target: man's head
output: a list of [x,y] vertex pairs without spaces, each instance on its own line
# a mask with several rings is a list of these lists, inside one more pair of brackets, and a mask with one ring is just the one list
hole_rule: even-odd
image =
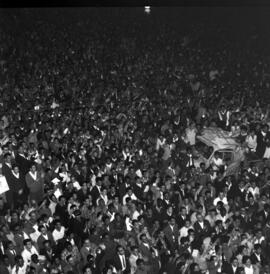
[[32,243],[30,239],[25,239],[23,242],[25,249],[29,250],[30,251],[32,247]]
[[198,213],[197,212],[196,217],[198,221],[199,222],[203,222],[203,218],[202,214]]
[[186,216],[187,214],[187,209],[185,207],[181,207],[180,211],[181,209],[181,215]]
[[9,153],[5,153],[4,156],[4,161],[9,164],[11,164],[11,159],[12,161],[11,154]]
[[8,249],[10,250],[14,249],[14,245],[12,241],[8,241],[7,244]]
[[39,262],[37,254],[33,254],[31,257],[31,261],[36,264]]
[[186,219],[185,222],[185,227],[188,228],[191,226],[191,223],[189,219]]
[[23,267],[24,263],[24,261],[21,255],[17,255],[15,258],[15,261],[16,263],[19,267]]
[[231,264],[235,267],[238,267],[238,259],[235,257],[234,256],[231,260]]
[[172,216],[169,220],[169,224],[172,226],[176,225],[175,224],[175,218],[173,217]]
[[61,221],[60,220],[56,220],[55,224],[55,228],[59,230],[61,229],[62,225],[61,226]]
[[261,254],[262,250],[262,248],[261,244],[255,244],[254,247],[254,249],[257,254]]
[[138,256],[139,252],[139,250],[137,246],[132,246],[131,249],[131,253],[135,255],[136,256]]

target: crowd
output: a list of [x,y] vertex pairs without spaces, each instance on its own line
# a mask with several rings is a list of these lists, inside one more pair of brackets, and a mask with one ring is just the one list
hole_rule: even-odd
[[[154,17],[142,14],[140,18],[98,11],[26,10],[3,13],[0,32],[0,64],[1,68],[0,105],[0,274],[110,274],[177,274],[270,274],[270,169],[266,160],[270,158],[270,119],[268,97],[270,87],[268,37],[261,36],[252,28],[245,31],[240,38],[232,35],[232,27],[205,22],[188,22],[179,29]],[[246,157],[257,161],[246,162],[234,175],[224,176],[224,162],[217,156],[208,168],[202,162],[199,168],[194,167],[196,136],[208,126],[222,128],[236,138],[246,152]]]

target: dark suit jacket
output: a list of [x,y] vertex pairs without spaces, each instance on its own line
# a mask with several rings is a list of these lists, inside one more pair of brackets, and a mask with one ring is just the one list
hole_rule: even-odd
[[94,205],[96,205],[97,200],[100,196],[100,194],[99,190],[97,186],[94,186],[92,190],[91,191],[91,197],[92,195]]
[[185,220],[190,218],[189,217],[188,214],[185,219],[179,214],[176,218],[176,221],[180,229],[181,228],[185,225]]
[[[253,253],[252,255],[251,253],[250,260],[251,258],[251,263],[254,264],[260,263],[259,262],[259,261],[256,255]],[[261,261],[260,262],[262,266],[264,266],[266,262],[265,261],[265,257],[264,259],[263,255],[260,256]]]
[[0,265],[0,273],[3,274],[9,274],[9,271],[7,267],[1,262]]
[[[115,267],[117,271],[121,271],[122,269],[122,265],[121,260],[118,254],[115,254],[117,255],[113,258],[112,263],[114,267]],[[125,254],[126,264],[126,269],[123,273],[127,274],[130,273],[130,266],[128,257]]]
[[133,187],[133,191],[136,196],[139,200],[143,200],[144,196],[143,198],[144,194],[144,188],[142,184],[142,187],[141,187],[136,184],[134,184]]
[[225,262],[222,267],[222,271],[226,273],[227,274],[233,274],[237,273],[238,267],[234,273],[233,268],[231,264],[227,262]]
[[258,157],[262,158],[264,154],[266,147],[266,140],[269,139],[269,132],[266,133],[266,136],[263,136],[261,132],[261,131],[257,132],[256,131],[257,139],[257,144],[256,153],[258,156]]
[[9,262],[13,268],[14,264],[15,266],[15,258],[18,254],[19,255],[15,250],[15,256],[8,248],[5,252],[6,255],[8,256]]
[[148,258],[148,261],[152,256],[150,249],[150,245],[149,244],[149,248],[143,244],[142,243],[139,245],[139,249],[141,253],[143,258]]
[[24,177],[21,172],[20,174],[19,172],[19,178],[15,177],[12,172],[11,175],[9,179],[9,186],[11,191],[16,193],[19,192],[20,189],[23,189],[24,190],[26,186]]
[[15,156],[15,160],[18,165],[20,172],[24,177],[27,174],[30,169],[31,165],[32,165],[32,161],[29,160],[18,154]]
[[[264,224],[266,223],[267,218],[264,210],[261,210],[257,215],[257,219],[261,219]],[[270,216],[270,214],[267,215]]]
[[127,188],[126,183],[121,183],[119,186],[119,191],[118,189],[120,201],[122,201],[122,200],[126,193]]
[[[46,240],[42,234],[38,237],[37,242],[37,243],[39,250],[42,250],[43,248],[43,242]],[[51,243],[51,245],[54,245],[54,240],[52,235],[51,232],[48,231],[47,233],[48,237],[48,241],[49,239]]]
[[7,201],[8,204],[12,204],[13,206],[13,195],[12,190],[11,177],[13,176],[12,173],[12,169],[5,163],[3,163],[2,169],[2,173],[6,178],[7,183],[9,187],[9,191],[8,191],[5,193]]
[[173,230],[171,228],[168,224],[164,229],[165,238],[166,238],[169,244],[169,247],[171,251],[173,251],[177,248],[178,244],[179,230],[178,226],[179,225],[175,224]]
[[194,224],[194,227],[195,235],[199,237],[207,235],[210,231],[210,227],[211,229],[209,222],[206,220],[202,221],[204,222],[204,226],[203,229],[197,220]]

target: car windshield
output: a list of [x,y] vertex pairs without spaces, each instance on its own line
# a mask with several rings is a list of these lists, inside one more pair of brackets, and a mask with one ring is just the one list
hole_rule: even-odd
[[201,155],[206,159],[208,159],[211,155],[213,151],[213,147],[209,146],[208,146],[202,142],[198,140],[197,141],[195,145],[195,148],[198,154]]

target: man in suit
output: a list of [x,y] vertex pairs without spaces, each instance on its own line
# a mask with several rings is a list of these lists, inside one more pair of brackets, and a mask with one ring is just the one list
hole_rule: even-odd
[[109,181],[110,181],[112,185],[116,185],[118,181],[119,177],[119,175],[118,175],[116,170],[114,169],[116,168],[112,168],[111,171],[111,173],[109,177]]
[[102,178],[98,177],[97,179],[96,177],[96,185],[92,188],[91,193],[91,195],[93,199],[93,203],[96,207],[97,203],[97,201],[100,196],[101,190]]
[[124,249],[120,244],[117,248],[117,253],[113,259],[112,262],[112,264],[118,272],[125,274],[129,274],[130,272],[130,266],[128,258],[125,253],[125,251]]
[[262,248],[261,244],[255,244],[254,247],[254,252],[251,254],[250,258],[253,265],[257,265],[264,266],[266,262],[265,263],[265,259],[262,254]]
[[194,224],[194,228],[195,234],[198,239],[202,239],[204,237],[208,236],[210,232],[210,227],[211,229],[210,223],[206,220],[204,220],[202,215],[201,213],[197,213],[196,216],[197,220]]
[[268,216],[270,216],[270,205],[268,204],[264,204],[264,206],[263,210],[262,210],[258,213],[258,217],[259,221],[260,221],[264,224],[266,224],[266,219],[267,221]]
[[179,227],[180,228],[182,228],[185,224],[185,222],[188,218],[187,211],[185,207],[181,207],[180,209],[180,213],[177,217],[177,220],[176,220]]
[[141,242],[139,246],[139,250],[142,255],[143,258],[147,261],[149,261],[152,255],[151,251],[151,247],[149,243],[145,234],[141,234],[140,239]]
[[257,154],[259,158],[263,158],[266,147],[266,140],[269,139],[269,128],[267,124],[263,125],[260,131],[256,132],[257,137],[257,141],[256,154]]
[[69,216],[66,205],[66,200],[65,196],[61,195],[58,199],[58,202],[55,209],[55,215],[59,216],[59,218],[61,222],[64,226],[67,226],[69,220]]
[[23,205],[27,200],[26,189],[25,176],[20,173],[18,165],[14,165],[12,170],[12,174],[10,178],[10,190],[12,193],[13,200],[14,202],[14,208],[16,208],[19,206]]
[[235,257],[234,257],[231,259],[231,263],[228,262],[224,262],[222,266],[222,273],[230,274],[234,274],[238,273],[238,268],[239,270],[238,263],[238,259]]
[[166,238],[169,244],[169,248],[172,254],[173,253],[174,253],[178,246],[178,242],[179,232],[178,226],[175,222],[175,218],[174,217],[170,217],[168,225],[164,228],[165,239]]
[[0,273],[3,274],[9,274],[11,273],[11,269],[12,269],[11,265],[9,261],[9,259],[7,255],[3,255],[2,260],[0,262]]
[[40,252],[44,247],[44,244],[43,246],[44,241],[49,240],[53,246],[54,244],[54,240],[52,235],[50,231],[47,231],[46,227],[42,225],[38,227],[38,232],[39,230],[40,234],[37,240],[37,244]]
[[18,149],[18,152],[15,157],[15,160],[23,177],[27,174],[31,167],[32,163],[32,161],[28,160],[26,156],[25,157],[24,149],[22,145],[20,145]]
[[15,259],[16,255],[18,255],[16,250],[15,249],[14,245],[13,245],[12,241],[9,241],[7,244],[7,249],[5,250],[5,254],[6,254],[9,260],[9,262],[12,268],[15,264]]
[[84,240],[84,243],[80,251],[80,252],[82,259],[83,266],[85,266],[88,262],[88,260],[87,259],[89,255],[91,255],[93,250],[91,248],[91,244],[89,239],[88,238]]

